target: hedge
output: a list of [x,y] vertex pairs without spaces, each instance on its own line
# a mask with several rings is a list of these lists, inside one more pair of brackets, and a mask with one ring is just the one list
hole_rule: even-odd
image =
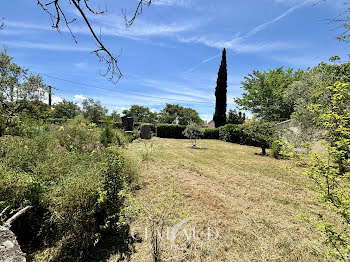
[[184,139],[186,138],[183,134],[184,129],[185,131],[186,126],[179,125],[173,124],[158,124],[157,127],[157,137],[164,138]]
[[219,139],[219,129],[217,128],[204,128],[202,129],[203,133],[203,134],[202,138],[205,139]]
[[219,128],[219,139],[228,142],[240,144],[244,145],[255,146],[259,147],[259,144],[248,136],[245,131],[245,125],[243,124],[236,124],[238,125],[232,124],[228,124]]

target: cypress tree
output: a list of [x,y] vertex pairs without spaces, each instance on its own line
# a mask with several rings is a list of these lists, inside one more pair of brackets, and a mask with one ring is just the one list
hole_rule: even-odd
[[225,47],[222,53],[222,58],[220,67],[218,73],[217,83],[215,92],[216,100],[216,104],[214,117],[213,119],[215,123],[215,127],[219,127],[225,125],[226,123],[226,119],[227,97],[227,69],[226,54],[226,50]]

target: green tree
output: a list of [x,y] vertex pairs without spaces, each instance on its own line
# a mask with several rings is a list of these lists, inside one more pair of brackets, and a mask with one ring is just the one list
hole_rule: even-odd
[[225,125],[226,123],[226,119],[227,97],[227,69],[226,54],[226,50],[225,47],[222,53],[222,58],[220,68],[219,68],[217,81],[215,93],[216,99],[216,104],[215,111],[213,119],[215,123],[215,127],[219,127]]
[[63,100],[63,101],[58,103],[54,105],[54,109],[51,114],[53,118],[66,118],[71,119],[76,117],[80,111],[80,110],[77,104],[71,101]]
[[284,98],[284,93],[290,86],[293,82],[299,80],[304,73],[302,70],[294,71],[290,69],[285,70],[281,67],[267,72],[253,71],[253,73],[248,75],[242,83],[242,87],[245,91],[242,96],[242,98],[236,98],[235,101],[242,109],[250,111],[257,117],[266,121],[282,121],[290,118],[290,116],[294,111],[294,105],[292,101],[286,101]]
[[183,132],[184,136],[192,140],[192,147],[196,147],[196,143],[197,139],[199,139],[203,134],[202,130],[199,125],[193,124],[189,124]]
[[229,110],[227,117],[227,124],[243,124],[245,121],[246,117],[245,113],[240,112],[240,110],[238,113],[236,109],[233,110]]
[[16,64],[17,63],[12,62],[13,58],[9,56],[6,49],[2,49],[0,52],[0,100],[3,104],[9,101],[13,102],[19,98],[17,95],[21,89],[21,83],[25,77],[28,70],[23,68]]
[[275,139],[275,130],[274,126],[275,124],[271,122],[259,121],[253,121],[243,125],[243,131],[251,141],[254,141],[257,145],[261,147],[262,151],[262,155],[266,155],[266,150]]
[[95,101],[94,99],[90,98],[88,99],[83,100],[82,104],[83,108],[83,113],[85,118],[97,124],[101,120],[103,119],[108,111],[105,107],[102,106],[100,101]]
[[204,123],[202,119],[199,116],[198,112],[195,110],[190,108],[186,108],[176,104],[166,104],[166,105],[161,111],[159,115],[159,122],[161,123],[174,124],[184,125],[188,125],[192,123],[200,125]]
[[121,121],[121,117],[120,114],[118,114],[116,110],[113,110],[110,116],[112,120],[112,121],[116,122]]
[[129,117],[133,117],[135,122],[154,123],[158,122],[157,121],[157,113],[152,112],[148,107],[141,106],[137,105],[133,105],[129,108],[131,109],[123,110],[123,114]]
[[294,108],[294,111],[291,116],[292,124],[300,130],[294,145],[298,147],[298,144],[311,141],[323,133],[313,120],[316,116],[314,110],[312,113],[308,108],[310,104],[320,104],[325,108],[329,108],[331,104],[332,93],[328,87],[337,81],[350,82],[350,63],[338,64],[333,65],[324,63],[320,63],[320,64],[306,71],[298,81],[293,82],[290,86],[284,93],[284,98],[287,103],[293,104]]
[[344,84],[339,82],[327,88],[331,93],[331,99],[328,107],[326,108],[321,104],[310,104],[308,109],[316,114],[314,121],[323,130],[325,130],[326,151],[321,154],[311,154],[311,160],[308,164],[306,173],[314,182],[314,188],[318,193],[318,205],[322,205],[326,209],[319,209],[319,214],[317,219],[311,220],[319,231],[324,235],[325,242],[330,248],[329,253],[334,256],[338,261],[349,261],[350,255],[350,173],[350,110],[349,106],[350,102],[350,93],[349,84]]

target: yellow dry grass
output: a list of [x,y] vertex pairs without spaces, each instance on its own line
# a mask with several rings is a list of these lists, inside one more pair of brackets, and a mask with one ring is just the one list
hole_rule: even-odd
[[[195,215],[191,223],[196,229],[217,228],[219,233],[219,238],[208,241],[204,238],[191,241],[190,250],[182,251],[181,259],[175,258],[168,261],[325,261],[322,250],[322,246],[317,241],[318,235],[312,232],[298,219],[298,215],[318,210],[314,203],[314,193],[306,189],[310,181],[305,176],[288,173],[285,165],[294,165],[292,161],[274,159],[256,154],[261,152],[259,148],[244,146],[213,140],[198,140],[199,149],[190,149],[191,142],[187,140],[180,140],[152,138],[153,147],[149,160],[144,162],[140,179],[141,187],[137,194],[147,200],[153,198],[152,186],[169,186],[171,179],[175,178],[179,195],[181,199],[180,203],[181,207]],[[134,253],[131,257],[131,261],[152,261],[149,243],[145,240],[136,244]],[[141,141],[136,141],[129,146],[128,151],[136,157],[141,158],[145,153],[145,144]],[[174,253],[165,251],[164,258],[170,258]],[[131,227],[138,227],[140,222],[136,220]],[[116,261],[118,256],[112,256],[109,261]]]

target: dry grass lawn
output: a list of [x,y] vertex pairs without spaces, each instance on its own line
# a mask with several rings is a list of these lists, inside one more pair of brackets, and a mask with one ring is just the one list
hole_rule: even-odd
[[[187,140],[180,140],[152,138],[153,147],[149,160],[143,162],[140,180],[141,188],[137,194],[147,200],[153,198],[153,185],[168,186],[175,177],[178,192],[181,198],[180,206],[195,215],[190,224],[204,231],[208,226],[219,230],[219,238],[215,240],[198,239],[193,241],[187,251],[181,251],[181,258],[176,256],[172,259],[174,252],[165,250],[164,257],[172,261],[325,261],[322,250],[322,246],[317,241],[318,235],[314,233],[302,222],[297,218],[301,214],[308,213],[317,209],[313,202],[315,195],[310,191],[306,189],[310,182],[306,177],[289,173],[285,166],[293,165],[293,161],[279,160],[261,156],[259,148],[244,146],[213,140],[199,140],[199,149],[190,148],[191,142]],[[135,245],[135,252],[131,257],[131,261],[152,261],[149,245],[149,241],[145,240]],[[141,141],[136,141],[129,146],[129,153],[140,159],[145,152],[145,144]],[[132,226],[137,228],[139,221],[135,221]],[[108,261],[116,261],[118,257],[114,256]]]

